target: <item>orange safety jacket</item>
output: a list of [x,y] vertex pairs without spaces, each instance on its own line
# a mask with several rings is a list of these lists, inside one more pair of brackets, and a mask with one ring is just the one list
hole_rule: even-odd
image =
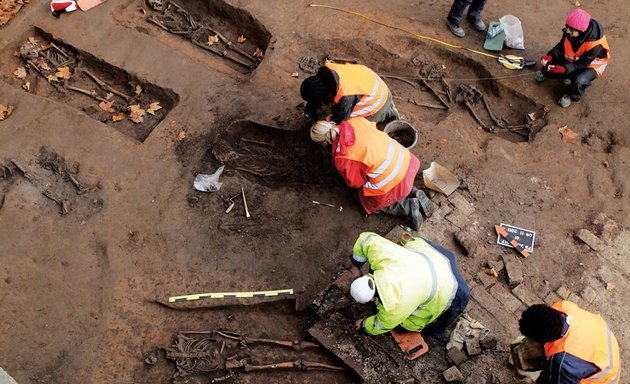
[[588,67],[593,69],[597,72],[597,76],[601,77],[607,66],[607,63],[610,57],[610,50],[605,36],[597,40],[585,41],[575,53],[569,40],[565,38],[564,45],[564,58],[570,62],[576,62],[584,53],[589,51],[598,45],[602,45],[602,46],[606,52],[606,57],[602,58],[595,58]]
[[353,95],[359,96],[360,100],[354,107],[350,117],[367,117],[373,115],[381,109],[386,103],[389,96],[389,89],[383,80],[373,71],[365,66],[357,64],[338,64],[327,61],[324,65],[336,73],[338,78],[338,85],[337,92],[333,100],[336,105],[342,97]]
[[580,380],[579,384],[619,384],[621,367],[618,342],[604,320],[600,315],[591,313],[580,308],[574,303],[567,301],[559,301],[550,306],[570,317],[568,331],[562,338],[544,344],[545,353],[548,358],[557,353],[565,352],[593,364],[599,368],[599,372],[587,378]]
[[362,163],[367,166],[367,181],[362,187],[362,191],[365,196],[377,196],[386,194],[395,187],[405,178],[411,159],[411,152],[387,134],[377,129],[375,124],[363,118],[351,118],[345,122],[349,124],[354,128],[355,141],[353,145],[347,146],[344,151],[340,151],[340,146],[338,142],[335,152],[335,158],[344,158]]

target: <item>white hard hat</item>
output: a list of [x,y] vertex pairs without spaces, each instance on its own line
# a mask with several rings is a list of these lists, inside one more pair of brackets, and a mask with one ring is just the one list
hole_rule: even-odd
[[353,299],[358,303],[363,304],[369,302],[375,296],[376,288],[373,278],[367,275],[365,275],[359,278],[358,278],[352,282],[350,289],[350,293]]

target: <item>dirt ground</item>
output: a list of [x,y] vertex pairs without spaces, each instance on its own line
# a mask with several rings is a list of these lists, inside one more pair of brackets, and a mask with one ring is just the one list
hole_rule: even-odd
[[[210,47],[201,35],[189,40],[166,32],[146,18],[160,16],[141,0],[109,1],[91,10],[51,17],[47,1],[31,0],[0,29],[0,104],[15,107],[0,127],[0,365],[20,383],[170,383],[176,368],[169,360],[150,366],[143,361],[159,347],[170,345],[178,331],[228,329],[252,337],[287,340],[304,339],[314,320],[308,304],[347,266],[352,244],[363,230],[384,234],[403,221],[383,215],[365,217],[352,193],[331,170],[329,154],[309,142],[300,107],[299,84],[310,73],[298,64],[300,58],[331,56],[356,59],[383,74],[418,77],[441,73],[455,96],[471,86],[485,94],[494,114],[510,125],[524,124],[532,111],[538,117],[529,130],[488,132],[457,99],[446,109],[422,107],[410,101],[441,106],[435,96],[418,84],[387,78],[399,110],[421,133],[413,152],[424,161],[436,161],[452,170],[462,181],[460,192],[473,203],[480,220],[476,226],[479,243],[494,244],[493,224],[504,222],[537,231],[536,250],[525,262],[527,279],[580,292],[600,267],[600,258],[573,237],[578,229],[602,230],[593,222],[602,215],[616,221],[619,233],[630,228],[630,138],[623,106],[630,104],[628,70],[627,3],[581,0],[582,6],[604,25],[613,55],[604,77],[595,81],[583,100],[564,110],[556,106],[562,84],[534,82],[534,70],[508,71],[487,57],[438,45],[336,10],[308,7],[308,1],[179,1],[199,23],[219,30],[251,57],[259,49],[265,56],[239,64],[243,56],[223,45],[228,60],[192,43]],[[449,34],[444,21],[450,1],[333,1],[326,2],[418,33],[480,50],[484,37],[465,24],[468,35],[462,41]],[[538,58],[560,39],[565,15],[576,5],[573,0],[549,2],[505,0],[488,2],[484,20],[512,13],[521,19],[525,33],[525,57]],[[23,80],[13,73],[25,64],[19,50],[33,36],[40,45],[57,44],[72,73],[65,85],[96,91],[115,111],[106,113],[95,98],[76,91],[59,92],[51,82],[31,68]],[[210,308],[174,309],[161,305],[169,296],[206,292],[275,290],[287,288],[295,290],[295,300],[243,307]],[[602,312],[624,348],[630,341],[622,287],[626,277],[627,249],[618,249],[619,268],[610,272],[619,288],[591,303],[589,309]],[[358,381],[351,373],[305,371],[238,373],[231,382],[302,383]],[[342,364],[326,351],[290,352],[264,347],[250,350],[259,364],[300,359]],[[196,173],[213,173],[221,163],[226,163],[220,192],[202,193],[191,188]],[[504,366],[505,353],[495,353],[461,369],[469,379]],[[144,111],[155,101],[163,108],[136,124],[121,105],[137,103]],[[243,187],[252,219],[246,219],[240,199],[228,215],[223,200],[240,193]],[[464,276],[474,276],[487,260],[459,257]],[[421,368],[434,373],[434,380],[448,366],[440,353]],[[558,128],[566,125],[581,136],[574,144],[563,143]],[[86,70],[127,96],[127,100],[98,87]],[[342,211],[310,203],[314,200],[344,207]],[[110,118],[122,112],[125,119],[117,123]],[[182,26],[182,18],[161,21]],[[462,254],[451,240],[443,245]],[[433,88],[445,91],[444,84],[434,81]],[[506,345],[508,333],[497,334]],[[551,110],[542,120],[544,105]],[[205,382],[194,378],[177,382]]]

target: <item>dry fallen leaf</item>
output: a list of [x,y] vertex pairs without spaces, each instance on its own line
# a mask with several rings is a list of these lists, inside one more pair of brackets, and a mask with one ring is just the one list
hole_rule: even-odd
[[258,48],[256,48],[256,50],[253,55],[253,56],[257,58],[261,58],[261,60],[264,56],[264,53]]
[[5,107],[4,105],[0,104],[0,121],[1,121],[9,117],[13,111],[14,107],[11,105],[9,105]]
[[109,102],[101,101],[99,104],[99,109],[100,107],[103,111],[111,113],[114,113],[115,111],[112,106],[114,102],[110,101]]
[[47,61],[42,57],[41,57],[37,59],[36,65],[42,70],[47,71],[51,69],[51,68]]
[[154,103],[150,103],[150,105],[146,112],[152,115],[154,115],[156,111],[160,110],[162,108],[159,103],[160,102],[152,102]]
[[108,100],[110,100],[114,95],[114,94],[110,92],[108,93],[107,93],[105,98]]
[[565,143],[573,143],[579,138],[579,134],[574,131],[570,129],[566,125],[558,129],[562,136],[562,141]]
[[134,104],[129,106],[130,112],[129,117],[131,121],[137,124],[142,123],[143,121],[143,117],[145,113],[145,110],[141,108],[138,104]]
[[605,160],[604,159],[603,164],[607,169],[609,166],[609,162]]
[[52,74],[47,76],[48,81],[50,82],[54,81],[57,82],[59,81],[57,75],[58,74]]
[[181,141],[186,138],[187,135],[186,135],[185,131],[180,131],[177,137],[177,140],[180,141]]
[[144,8],[140,8],[140,12],[141,11],[143,15],[146,15],[146,10]]
[[19,67],[12,73],[19,79],[25,79],[27,75],[26,68],[24,67]]
[[39,42],[35,37],[31,36],[29,38],[28,36],[28,41],[33,44],[35,45],[39,44]]
[[237,39],[237,42],[240,43],[244,43],[246,41],[246,37],[243,35],[239,35]]
[[123,112],[121,112],[117,114],[112,116],[112,121],[115,122],[121,121],[123,120],[125,116]]
[[206,43],[210,46],[219,41],[219,39],[218,35],[211,35],[208,38],[208,42]]
[[59,78],[68,79],[70,79],[71,75],[72,75],[68,66],[63,66],[65,67],[60,67],[55,75]]
[[24,89],[24,90],[29,91],[30,89],[31,84],[30,81],[26,81],[25,83],[20,86]]
[[134,91],[134,92],[138,97],[142,92],[142,87],[140,85],[136,85]]
[[530,120],[531,121],[535,121],[536,119],[536,112],[531,112],[533,113],[529,113],[528,116]]
[[299,77],[299,73],[297,72],[292,72],[291,75],[292,77],[297,78]]

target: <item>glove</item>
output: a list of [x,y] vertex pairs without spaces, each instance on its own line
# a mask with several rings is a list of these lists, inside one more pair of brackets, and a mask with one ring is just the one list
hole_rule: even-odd
[[548,67],[548,72],[554,74],[562,74],[566,73],[566,67],[562,65],[552,65]]
[[540,58],[540,62],[542,66],[545,66],[552,60],[552,56],[548,55],[546,55]]

